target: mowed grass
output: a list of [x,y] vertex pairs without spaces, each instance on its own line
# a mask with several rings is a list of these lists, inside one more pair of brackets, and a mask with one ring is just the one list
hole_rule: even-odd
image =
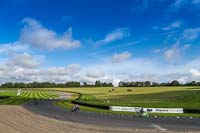
[[[171,108],[175,107],[186,108],[200,108],[200,87],[139,87],[115,88],[114,91],[110,92],[108,91],[114,88],[110,88],[112,87],[106,88],[101,87],[97,88],[57,88],[53,90],[67,91],[81,93],[81,97],[77,101],[93,104],[104,105],[127,106],[148,107],[167,107]],[[132,89],[132,92],[127,92],[127,89]]]
[[30,90],[28,91],[23,91],[18,97],[17,95],[17,91],[13,90],[2,90],[4,91],[0,91],[0,97],[3,96],[9,96],[9,97],[4,99],[0,99],[0,105],[19,105],[30,100],[37,99],[51,99],[56,98],[59,96],[55,94],[47,91],[40,91],[42,90],[38,91],[39,90],[35,91]]
[[59,96],[57,95],[49,92],[45,92],[39,91],[40,92],[36,91],[31,91],[33,92],[22,92],[20,96],[24,98],[31,99],[47,99],[56,98]]
[[0,91],[0,96],[16,96],[17,92],[11,91]]

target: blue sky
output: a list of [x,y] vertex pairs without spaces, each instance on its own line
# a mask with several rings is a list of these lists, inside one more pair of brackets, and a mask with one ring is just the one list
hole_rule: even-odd
[[139,80],[143,81],[147,80],[159,82],[168,81],[175,79],[181,82],[186,82],[200,79],[200,57],[199,53],[200,45],[200,0],[119,0],[117,1],[111,0],[24,0],[1,0],[0,5],[0,15],[1,19],[0,24],[0,79],[1,83],[10,81],[15,82],[29,82],[36,81],[41,82],[45,81],[56,82],[64,82],[74,80],[84,82],[92,83],[96,80],[117,83],[122,80],[131,81]]

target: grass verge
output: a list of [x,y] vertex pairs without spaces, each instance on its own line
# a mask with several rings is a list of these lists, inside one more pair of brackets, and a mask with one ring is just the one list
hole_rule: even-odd
[[[113,111],[102,109],[100,109],[92,107],[82,106],[80,104],[80,110],[83,111],[88,112],[92,112],[102,114],[102,113],[106,114],[121,115],[126,115],[135,116],[136,113],[132,112],[127,112],[117,111]],[[200,114],[195,114],[185,113],[181,114],[171,113],[166,114],[162,113],[150,113],[149,115],[153,117],[155,116],[162,117],[189,117],[200,118]],[[80,94],[72,92],[71,91],[72,95],[70,99],[56,102],[55,105],[65,108],[70,109],[75,105],[71,102],[74,100],[77,100],[78,99]]]

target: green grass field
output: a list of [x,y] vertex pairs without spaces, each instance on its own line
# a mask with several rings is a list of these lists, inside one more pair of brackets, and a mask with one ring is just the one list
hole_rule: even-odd
[[40,90],[34,90],[32,89],[28,90],[28,91],[24,89],[20,95],[18,97],[17,94],[17,90],[15,89],[10,90],[12,89],[7,90],[9,89],[1,89],[0,92],[0,97],[5,96],[9,96],[9,97],[4,99],[0,99],[0,105],[19,105],[27,101],[34,99],[49,99],[56,98],[59,96],[55,94],[47,91],[45,90],[46,91]]
[[[6,99],[0,99],[0,104],[7,104],[16,105],[21,104],[29,100],[34,99],[44,99],[55,98],[58,96],[49,91],[53,90],[70,92],[74,92],[73,97],[67,100],[58,102],[56,104],[62,107],[70,108],[74,105],[70,102],[73,100],[86,103],[98,105],[102,105],[111,106],[113,105],[118,106],[153,107],[161,107],[165,108],[167,107],[172,108],[176,107],[192,109],[200,109],[200,87],[137,87],[121,88],[103,87],[87,88],[81,87],[83,88],[57,88],[27,89],[23,89],[21,95],[17,97],[17,93],[16,89],[10,89],[12,90],[4,89],[0,90],[0,96],[11,96]],[[93,108],[84,106],[80,106],[82,110],[93,112],[109,113],[116,114],[134,114],[129,112],[114,112],[107,110]],[[199,114],[179,114],[179,116],[200,116]],[[166,114],[169,116],[177,116],[177,114]],[[127,92],[127,89],[132,89],[132,92]],[[78,100],[79,94],[78,93],[82,94]],[[167,115],[163,114],[155,114],[158,115]],[[110,92],[113,88],[114,90]]]
[[[106,94],[108,90],[108,93],[111,88],[76,88],[78,89],[72,88],[68,88],[66,89],[55,89],[57,90],[68,91],[72,92],[72,91],[80,93],[80,92],[84,94],[82,96],[79,101],[80,101],[88,103],[99,104],[108,105],[110,104],[100,103],[103,100],[101,99],[97,99],[97,97],[103,95],[102,92],[105,93],[106,93],[105,95],[109,95],[114,97],[113,99],[115,100],[117,94]],[[102,113],[111,114],[135,115],[135,113],[131,112],[126,112],[112,111],[103,109],[99,109],[91,107],[83,106],[80,105],[80,109],[83,111],[91,112]],[[64,101],[60,101],[55,104],[61,107],[70,109],[75,105],[71,102],[74,100],[78,98],[80,94],[74,93],[70,99]],[[155,113],[151,113],[150,116],[163,116],[178,117],[176,116],[183,117],[200,117],[200,114],[192,114],[188,113],[180,114],[171,114]],[[182,89],[178,87],[179,88],[168,88],[172,90],[170,91],[165,88],[165,91],[161,93],[168,92],[174,91],[173,92],[173,93],[177,93],[177,91],[181,91],[171,97],[178,97],[182,96],[182,91],[189,89],[191,89],[189,91],[195,90],[199,90],[199,88],[191,88],[193,87],[186,88],[182,88]],[[149,94],[143,91],[146,89],[148,89],[150,95],[152,99],[154,99],[153,94],[154,93],[150,93],[153,88],[142,88],[141,87],[142,91],[140,92],[147,94]],[[118,93],[118,95],[123,92],[126,94],[129,95],[131,94],[125,92],[124,91],[128,88],[117,88],[123,90],[116,90],[116,92],[114,93]],[[123,99],[124,100],[119,103],[126,103],[121,105],[127,105],[127,103],[130,99],[130,97],[127,98]],[[162,98],[164,98],[159,104],[162,105],[158,107],[165,107],[164,103],[162,101],[166,101],[164,100],[169,96],[165,95],[167,96]],[[158,90],[152,90],[156,93],[154,94],[157,95],[159,94],[157,93],[161,91],[161,88],[154,88]],[[137,102],[143,101],[142,96],[141,99],[137,99],[141,101],[139,101]],[[170,107],[174,107],[172,103]],[[139,90],[137,90],[136,93],[139,93]],[[131,93],[132,96],[134,92],[131,92]],[[155,107],[153,104],[152,102],[152,106]],[[170,99],[167,101],[170,102]],[[140,89],[140,88],[136,88],[136,89]],[[95,93],[91,93],[91,91],[93,92]],[[195,99],[192,98],[194,101],[196,98]],[[144,97],[143,97],[144,99],[146,98]],[[117,102],[119,100],[118,98]]]
[[[129,88],[131,87],[127,88],[116,88],[113,92],[108,92],[113,88],[57,88],[56,90],[68,91],[73,92],[81,93],[81,97],[77,100],[80,102],[84,102],[92,104],[105,105],[127,106],[148,107],[170,107],[191,108],[195,108],[200,109],[200,87],[137,87]],[[132,92],[127,92],[127,89],[132,89]]]

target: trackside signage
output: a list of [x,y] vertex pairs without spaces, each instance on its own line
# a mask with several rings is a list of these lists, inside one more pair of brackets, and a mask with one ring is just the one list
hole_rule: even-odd
[[[150,113],[183,113],[183,108],[143,108],[143,112],[144,111],[148,111]],[[143,107],[128,107],[114,106],[110,106],[110,110],[115,111],[119,111],[134,112],[139,112],[142,108]]]

